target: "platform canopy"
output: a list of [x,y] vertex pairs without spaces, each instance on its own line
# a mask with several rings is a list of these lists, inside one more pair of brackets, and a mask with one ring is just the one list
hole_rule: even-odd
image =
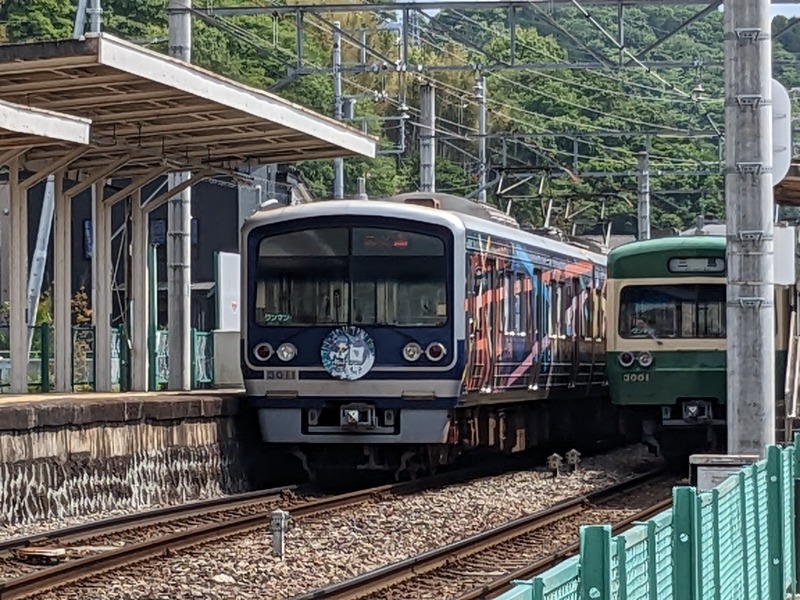
[[15,155],[14,148],[33,146],[41,144],[64,143],[75,145],[85,145],[90,142],[91,126],[91,121],[87,119],[0,101],[0,156],[4,156],[4,150]]
[[359,155],[375,157],[377,140],[352,128],[269,93],[239,84],[210,72],[105,34],[94,34],[82,39],[0,46],[0,100],[36,109],[63,113],[92,120],[90,146],[82,151],[66,140],[56,142],[44,135],[34,144],[22,137],[0,138],[0,156],[16,148],[25,150],[22,165],[37,171],[69,156],[69,170],[85,171],[107,169],[117,177],[142,175],[155,169],[229,172],[248,164],[283,163]]

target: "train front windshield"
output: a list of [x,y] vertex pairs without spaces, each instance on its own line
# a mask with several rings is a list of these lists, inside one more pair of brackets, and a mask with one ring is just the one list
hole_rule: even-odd
[[634,285],[624,287],[621,292],[620,305],[619,333],[622,338],[724,338],[726,334],[726,284],[685,284],[683,285]]
[[369,227],[327,227],[278,234],[263,238],[258,247],[255,318],[256,324],[264,326],[367,325],[385,325],[401,327],[440,326],[447,322],[448,259],[444,240],[436,236],[421,233]]

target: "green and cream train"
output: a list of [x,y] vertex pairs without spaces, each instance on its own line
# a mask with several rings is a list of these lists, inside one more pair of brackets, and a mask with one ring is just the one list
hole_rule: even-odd
[[[643,440],[653,452],[669,457],[680,458],[691,452],[725,449],[726,418],[726,239],[723,235],[691,235],[632,242],[613,249],[608,256],[607,304],[607,375],[612,404],[638,412],[643,424]],[[776,286],[776,395],[778,422],[783,423],[786,390],[795,387],[786,380],[788,354],[793,366],[798,352],[788,353],[791,340],[795,339],[796,286]]]

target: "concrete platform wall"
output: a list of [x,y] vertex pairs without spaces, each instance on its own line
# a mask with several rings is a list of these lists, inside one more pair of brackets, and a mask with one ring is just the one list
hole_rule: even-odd
[[21,525],[39,520],[92,514],[117,509],[143,509],[155,504],[200,499],[257,488],[270,483],[255,420],[237,396],[192,395],[183,397],[106,399],[94,400],[80,399],[0,404],[0,525]]

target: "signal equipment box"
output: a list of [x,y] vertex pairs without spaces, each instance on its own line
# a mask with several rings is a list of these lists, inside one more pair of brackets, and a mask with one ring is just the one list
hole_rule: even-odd
[[711,454],[693,454],[689,459],[691,485],[696,487],[699,492],[708,491],[718,486],[731,476],[735,474],[742,468],[758,461],[759,457],[755,455],[733,455]]

